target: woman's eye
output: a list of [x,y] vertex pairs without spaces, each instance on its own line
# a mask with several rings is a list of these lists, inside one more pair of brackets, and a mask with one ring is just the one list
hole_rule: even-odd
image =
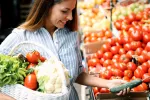
[[61,11],[64,13],[68,13],[68,11]]

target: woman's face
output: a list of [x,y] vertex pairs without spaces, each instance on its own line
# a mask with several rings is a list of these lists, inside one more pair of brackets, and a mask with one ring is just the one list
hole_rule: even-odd
[[48,26],[60,28],[64,28],[64,27],[67,22],[68,21],[73,19],[72,14],[72,10],[75,8],[76,4],[76,0],[66,0],[62,1],[62,2],[55,5],[49,10],[49,14],[47,18],[46,23],[49,24]]

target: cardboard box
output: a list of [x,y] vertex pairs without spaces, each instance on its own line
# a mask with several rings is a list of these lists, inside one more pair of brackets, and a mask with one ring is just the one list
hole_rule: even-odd
[[149,92],[148,91],[146,92],[131,92],[128,94],[124,96],[118,96],[114,94],[110,93],[104,93],[98,94],[96,98],[94,99],[97,100],[150,100],[149,97]]

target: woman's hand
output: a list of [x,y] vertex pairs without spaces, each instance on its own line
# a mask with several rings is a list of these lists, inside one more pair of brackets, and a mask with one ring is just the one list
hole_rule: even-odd
[[[109,80],[109,83],[107,85],[109,89],[117,86],[128,82],[125,81],[120,79],[115,79],[113,80]],[[119,96],[122,95],[128,94],[130,92],[130,88],[127,88],[123,90],[116,94],[117,95]]]

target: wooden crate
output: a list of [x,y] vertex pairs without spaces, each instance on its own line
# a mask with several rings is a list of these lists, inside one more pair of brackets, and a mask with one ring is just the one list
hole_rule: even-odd
[[94,99],[97,100],[150,100],[149,97],[149,92],[130,92],[130,93],[124,96],[118,96],[114,94],[110,93],[104,93],[98,94],[96,98]]

